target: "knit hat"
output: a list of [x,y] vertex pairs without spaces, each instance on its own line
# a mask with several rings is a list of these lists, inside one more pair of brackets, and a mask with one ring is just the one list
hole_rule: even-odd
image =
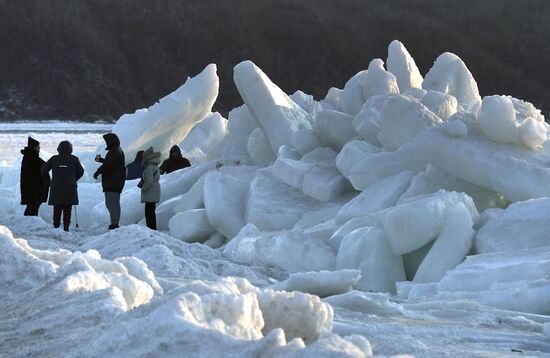
[[32,148],[34,148],[40,145],[40,143],[36,140],[31,137],[28,137],[28,142],[27,147]]
[[73,150],[72,144],[68,141],[62,141],[58,146],[57,150],[59,154],[71,154]]

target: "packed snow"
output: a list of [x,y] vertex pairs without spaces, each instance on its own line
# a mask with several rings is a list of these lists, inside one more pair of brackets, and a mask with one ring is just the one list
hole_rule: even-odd
[[[0,263],[0,356],[130,356],[363,357],[406,354],[433,357],[541,356],[550,353],[550,242],[548,238],[550,203],[550,147],[544,115],[530,103],[508,96],[481,96],[473,74],[456,54],[443,53],[424,77],[402,42],[391,42],[386,60],[374,59],[340,88],[332,87],[320,101],[300,91],[288,96],[255,64],[247,60],[235,66],[234,80],[244,103],[230,112],[227,120],[212,110],[220,86],[214,63],[148,108],[121,117],[116,124],[12,123],[0,124],[0,247],[3,253]],[[100,133],[112,131],[119,136],[129,164],[136,152],[152,145],[165,159],[171,146],[178,144],[193,166],[161,176],[162,199],[156,210],[159,232],[146,228],[137,180],[127,182],[121,197],[121,228],[110,231],[100,183],[91,177],[97,167],[93,156],[105,150]],[[19,192],[20,151],[29,134],[42,142],[42,158],[52,156],[59,141],[70,138],[87,173],[79,183],[80,206],[74,208],[73,225],[68,233],[52,227],[51,207],[42,204],[38,217],[24,217]]]

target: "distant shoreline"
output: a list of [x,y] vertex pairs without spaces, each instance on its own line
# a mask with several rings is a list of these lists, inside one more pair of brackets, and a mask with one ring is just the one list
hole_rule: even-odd
[[7,123],[50,123],[54,122],[73,123],[78,123],[101,124],[108,124],[113,125],[117,120],[102,120],[104,119],[96,120],[82,119],[74,118],[70,119],[60,118],[15,118],[13,119],[0,119],[0,125]]
[[81,132],[110,132],[114,124],[103,121],[93,122],[72,121],[58,120],[16,120],[12,121],[4,121],[0,122],[0,132],[5,133],[12,133],[17,134],[35,132],[39,133],[52,132],[78,133]]

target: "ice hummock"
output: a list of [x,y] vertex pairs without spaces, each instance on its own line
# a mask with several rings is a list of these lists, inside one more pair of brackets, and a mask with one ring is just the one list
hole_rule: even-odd
[[274,152],[278,152],[279,147],[285,144],[290,144],[290,140],[292,133],[302,128],[311,128],[307,113],[269,79],[265,73],[250,61],[244,61],[237,65],[234,70],[234,80],[243,100],[252,114],[258,125],[265,133],[269,141]]
[[180,143],[197,123],[210,113],[213,105],[218,95],[219,83],[215,64],[210,64],[196,77],[190,78],[180,87],[168,95],[164,97],[147,109],[141,109],[132,114],[123,115],[111,130],[118,135],[128,163],[134,158],[137,151],[153,146],[155,150],[165,153],[174,145]]
[[[489,317],[504,316],[531,349],[550,353],[550,346],[540,340],[549,304],[548,249],[544,232],[550,184],[548,128],[540,111],[529,103],[507,96],[480,96],[475,78],[458,55],[443,53],[423,78],[404,45],[394,40],[388,49],[387,70],[382,60],[375,59],[340,89],[332,88],[321,102],[300,91],[289,97],[254,64],[248,60],[235,66],[234,80],[245,104],[230,112],[228,120],[211,111],[219,86],[214,64],[146,110],[121,117],[112,130],[120,136],[129,161],[141,147],[152,145],[166,155],[170,145],[179,144],[195,165],[162,177],[162,196],[156,212],[162,234],[143,228],[143,210],[135,180],[128,182],[122,196],[122,229],[105,233],[108,216],[98,184],[86,177],[79,187],[82,200],[78,210],[82,232],[65,235],[50,228],[40,219],[25,222],[12,214],[20,214],[16,168],[1,171],[0,210],[3,224],[23,233],[21,240],[2,225],[0,243],[8,258],[0,263],[3,287],[10,287],[8,310],[25,315],[31,304],[46,317],[24,323],[14,335],[33,333],[29,353],[41,351],[41,329],[56,328],[59,334],[48,344],[59,352],[64,346],[72,355],[131,353],[135,355],[176,354],[184,347],[200,355],[214,355],[229,351],[237,355],[312,356],[320,352],[348,356],[371,356],[371,340],[380,354],[427,353],[440,332],[432,331],[429,340],[413,329],[414,343],[403,342],[402,336],[386,326],[394,321],[433,322],[443,328],[442,318],[450,310],[463,320],[481,310]],[[74,322],[62,329],[47,318],[68,316],[71,309],[82,312],[80,319],[93,319],[102,329],[96,340],[81,345],[66,333],[72,330],[92,331]],[[363,321],[334,324],[334,313],[360,312],[374,319],[385,316],[384,339]],[[476,317],[496,332],[486,342],[516,342],[497,325]],[[474,331],[465,331],[468,353],[478,352]],[[81,153],[89,172],[94,165],[91,153]],[[387,342],[397,338],[406,349],[402,352]],[[42,206],[40,216],[50,222],[50,209]],[[151,328],[171,334],[149,336]]]
[[430,71],[426,74],[422,83],[422,88],[426,90],[435,90],[455,97],[460,105],[466,109],[480,99],[479,91],[476,81],[464,62],[456,55],[452,53],[446,52],[437,58]]
[[422,84],[423,80],[422,76],[414,60],[405,47],[401,42],[395,40],[390,43],[388,50],[388,54],[387,63],[388,71],[395,75],[398,86],[401,93],[405,92],[411,88],[420,88]]

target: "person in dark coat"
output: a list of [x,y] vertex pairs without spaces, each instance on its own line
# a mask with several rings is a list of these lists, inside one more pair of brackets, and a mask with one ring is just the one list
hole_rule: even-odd
[[[41,172],[43,180],[50,183],[50,194],[48,204],[54,206],[53,219],[53,224],[56,229],[60,226],[62,213],[63,215],[63,229],[68,232],[71,219],[71,215],[72,205],[78,205],[78,201],[77,181],[83,176],[84,170],[78,158],[72,155],[72,144],[68,141],[62,141],[57,148],[59,154],[52,157],[42,166]],[[52,171],[52,177],[50,182],[49,172]]]
[[138,151],[135,158],[133,162],[126,166],[126,180],[132,180],[136,179],[141,178],[143,170],[142,164],[143,156],[144,151]]
[[181,150],[178,145],[174,145],[170,150],[169,158],[163,161],[159,168],[161,174],[167,174],[177,170],[185,168],[191,165],[188,159],[182,156]]
[[39,157],[40,147],[40,143],[29,136],[27,147],[20,151],[23,155],[21,166],[20,179],[21,205],[27,205],[24,214],[26,216],[37,216],[41,204],[47,201],[48,194],[47,185],[43,180],[41,173],[41,169],[45,162],[44,160]]
[[120,146],[120,141],[117,135],[113,133],[103,135],[106,145],[107,154],[104,160],[100,155],[96,155],[96,161],[102,163],[92,177],[97,178],[100,174],[102,177],[102,186],[105,197],[105,203],[110,215],[111,223],[108,228],[110,230],[118,228],[121,212],[120,199],[120,195],[124,187],[126,177],[125,158],[124,153]]

